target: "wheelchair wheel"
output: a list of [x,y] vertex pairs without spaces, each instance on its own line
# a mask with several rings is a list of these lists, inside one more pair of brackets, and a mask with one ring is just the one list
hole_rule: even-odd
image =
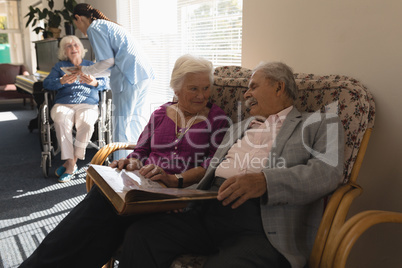
[[41,151],[44,152],[48,151],[50,149],[49,147],[50,137],[48,137],[48,133],[49,121],[49,116],[48,105],[44,103],[40,106],[38,120],[38,128],[40,132],[40,143]]
[[56,133],[50,117],[49,108],[49,106],[45,103],[40,106],[38,118],[38,128],[40,135],[39,140],[40,138],[40,147],[42,152],[46,152],[51,151],[53,157],[58,149],[58,145]]
[[[106,116],[105,123],[105,130],[104,135],[106,144],[111,144],[112,142],[112,103],[111,99],[108,99],[107,104]],[[106,158],[104,165],[109,165],[113,160],[113,153]]]
[[44,127],[46,120],[46,116],[44,115],[46,108],[47,105],[43,104],[39,107],[38,115],[38,119],[37,124],[38,122],[39,137],[39,141],[41,150],[43,153],[44,142],[43,142],[45,138],[44,135],[46,135],[45,126]]
[[49,156],[47,154],[43,154],[42,157],[42,162],[41,164],[44,177],[47,178],[49,174],[50,162]]
[[108,144],[112,143],[112,103],[111,99],[108,99],[107,106],[106,118],[105,123],[106,130],[105,132],[105,136],[106,144]]

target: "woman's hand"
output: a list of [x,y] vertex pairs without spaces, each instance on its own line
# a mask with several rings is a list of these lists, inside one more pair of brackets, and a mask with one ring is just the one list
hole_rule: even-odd
[[81,74],[79,78],[79,82],[82,83],[83,83],[96,87],[98,86],[98,82],[93,76],[89,75]]
[[82,70],[81,72],[82,66],[78,65],[73,66],[76,68],[69,68],[69,71],[73,74],[79,75],[83,75]]
[[117,167],[119,169],[125,169],[128,171],[132,171],[141,169],[143,165],[141,161],[135,158],[123,158],[119,160],[115,160],[109,164],[110,167],[115,168]]
[[60,82],[62,85],[67,84],[71,84],[75,82],[77,78],[77,75],[73,74],[68,75],[66,74],[64,75],[60,78]]
[[177,179],[174,175],[168,174],[160,167],[156,165],[152,164],[150,164],[143,167],[139,170],[139,173],[145,177],[150,179],[153,181],[159,181],[166,185],[168,187],[173,188],[178,186]]

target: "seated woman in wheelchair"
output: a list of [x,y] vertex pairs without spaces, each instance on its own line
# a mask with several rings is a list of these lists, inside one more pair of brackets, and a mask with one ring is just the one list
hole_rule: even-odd
[[[86,149],[94,130],[94,125],[98,118],[98,113],[99,92],[105,89],[108,82],[108,78],[94,78],[94,76],[69,74],[68,68],[73,68],[78,65],[89,66],[95,63],[84,59],[85,51],[82,43],[77,37],[69,35],[62,38],[59,45],[58,57],[60,60],[53,68],[43,83],[44,89],[57,91],[54,102],[55,104],[51,110],[51,118],[53,119],[57,138],[61,151],[61,159],[66,161],[64,164],[56,169],[55,174],[59,177],[58,182],[69,182],[77,168],[76,164],[78,159],[84,159]],[[74,125],[76,130],[75,143],[73,140],[73,129]]]

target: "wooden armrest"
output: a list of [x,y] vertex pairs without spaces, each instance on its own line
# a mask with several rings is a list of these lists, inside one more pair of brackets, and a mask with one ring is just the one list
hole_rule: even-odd
[[368,229],[375,225],[382,223],[402,223],[402,213],[396,212],[383,211],[375,210],[370,210],[368,211],[360,212],[349,219],[342,227],[338,233],[337,236],[331,244],[331,253],[328,257],[329,266],[324,267],[332,267],[336,268],[345,267],[347,259],[352,248],[355,243],[360,236]]
[[[98,150],[99,151],[95,154],[90,163],[98,165],[102,165],[109,155],[118,150],[134,149],[135,148],[135,144],[121,143],[110,143]],[[91,178],[87,175],[86,178],[86,186],[87,192],[92,188],[93,182]]]
[[313,248],[309,260],[309,268],[317,268],[321,267],[321,263],[322,261],[328,253],[327,245],[329,241],[333,240],[341,226],[343,225],[352,201],[361,194],[362,190],[360,186],[353,183],[348,183],[338,188],[332,195],[325,209],[323,217],[318,230]]

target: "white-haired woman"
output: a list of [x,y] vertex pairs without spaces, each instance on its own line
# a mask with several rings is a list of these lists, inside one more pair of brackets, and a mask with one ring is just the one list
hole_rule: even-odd
[[[205,173],[212,160],[214,153],[221,142],[226,131],[228,122],[223,110],[216,105],[209,102],[210,91],[213,77],[213,67],[211,62],[205,59],[189,55],[185,55],[177,59],[172,74],[170,84],[178,98],[178,102],[170,102],[163,105],[153,112],[149,121],[141,135],[133,152],[126,158],[113,161],[110,166],[128,170],[138,170],[142,175],[155,181],[159,181],[171,188],[178,188],[187,187],[199,182]],[[31,256],[21,264],[20,268],[35,267],[101,267],[112,255],[121,244],[127,228],[142,215],[124,216],[119,216],[106,198],[95,185],[89,192],[83,201],[78,204],[43,241]]]
[[[94,130],[94,125],[98,117],[99,91],[104,90],[108,84],[107,78],[100,78],[96,79],[92,76],[88,75],[83,75],[79,76],[65,72],[61,69],[72,67],[79,65],[84,66],[89,66],[95,63],[84,59],[85,51],[81,41],[75,36],[65,36],[60,40],[58,57],[60,60],[53,68],[43,83],[44,89],[57,91],[54,102],[55,104],[51,111],[51,117],[53,120],[59,145],[61,149],[61,159],[66,161],[63,165],[57,168],[55,172],[58,177],[59,182],[69,182],[77,168],[76,163],[78,159],[84,159],[86,149]],[[76,129],[75,142],[73,142],[73,129],[74,125]]]

